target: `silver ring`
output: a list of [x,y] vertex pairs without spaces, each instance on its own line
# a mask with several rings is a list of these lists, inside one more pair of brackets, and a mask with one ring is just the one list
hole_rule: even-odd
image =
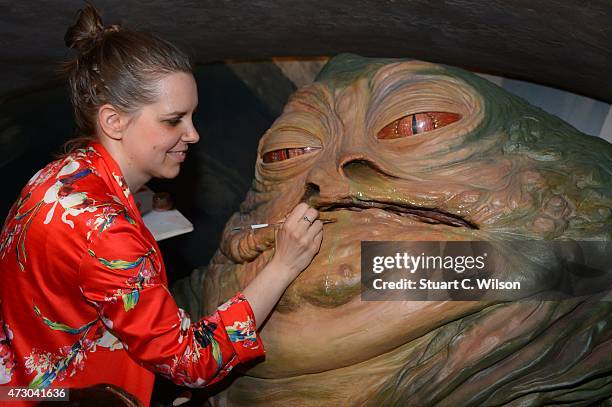
[[315,220],[310,220],[305,214],[303,217],[303,220],[307,221],[310,225],[312,225],[314,221]]

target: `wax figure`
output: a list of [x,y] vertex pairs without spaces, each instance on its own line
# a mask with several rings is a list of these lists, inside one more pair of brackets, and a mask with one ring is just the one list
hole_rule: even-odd
[[[331,60],[314,83],[295,92],[281,115],[260,140],[254,183],[241,207],[226,226],[219,249],[208,267],[201,270],[201,299],[205,313],[251,282],[273,254],[274,234],[264,230],[254,234],[232,228],[266,219],[273,221],[298,202],[305,200],[320,211],[320,219],[335,219],[335,223],[323,224],[324,243],[311,265],[290,285],[261,332],[268,350],[266,360],[245,372],[215,399],[230,405],[486,405],[596,402],[612,395],[612,355],[611,302],[574,300],[551,302],[366,302],[360,301],[360,242],[371,240],[465,240],[564,239],[610,241],[612,218],[612,146],[604,140],[584,135],[565,123],[473,74],[458,69],[417,61],[368,59],[346,54]],[[516,277],[546,270],[546,253],[535,254],[543,267],[533,270],[518,260],[509,271]]]
[[197,91],[188,57],[170,43],[148,34],[103,25],[95,8],[87,6],[66,34],[66,45],[79,52],[66,66],[81,146],[36,173],[26,185],[9,213],[0,238],[0,384],[9,386],[50,387],[87,387],[102,383],[118,386],[148,405],[156,372],[184,386],[201,387],[220,381],[236,366],[264,356],[264,347],[256,331],[288,284],[307,266],[320,246],[322,225],[315,210],[302,203],[282,214],[284,224],[274,229],[279,238],[275,255],[260,277],[203,318],[191,324],[189,316],[176,305],[167,288],[167,280],[160,250],[140,217],[132,193],[153,177],[175,178],[190,146],[200,138],[191,120],[197,104]]

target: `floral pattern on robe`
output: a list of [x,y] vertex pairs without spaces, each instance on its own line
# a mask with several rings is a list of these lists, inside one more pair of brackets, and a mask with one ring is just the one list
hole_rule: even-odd
[[119,385],[148,405],[153,383],[151,371],[160,373],[181,385],[199,387],[214,383],[226,376],[234,366],[262,356],[264,351],[256,330],[253,312],[243,295],[239,293],[212,314],[192,323],[188,315],[176,305],[168,290],[165,269],[157,243],[145,226],[118,166],[99,143],[92,144],[50,164],[32,177],[13,206],[0,234],[0,280],[11,283],[0,285],[0,384],[38,388],[51,387],[82,387],[104,382]]

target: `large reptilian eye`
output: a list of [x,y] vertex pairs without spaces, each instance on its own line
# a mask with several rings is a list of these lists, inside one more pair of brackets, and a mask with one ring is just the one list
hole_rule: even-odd
[[377,135],[377,139],[394,139],[416,135],[440,128],[455,122],[461,119],[461,115],[448,112],[422,112],[420,113],[410,114],[392,122],[379,131]]
[[262,158],[264,163],[269,163],[282,161],[299,156],[317,151],[321,149],[320,147],[303,147],[301,148],[287,148],[275,150],[268,152],[263,154]]

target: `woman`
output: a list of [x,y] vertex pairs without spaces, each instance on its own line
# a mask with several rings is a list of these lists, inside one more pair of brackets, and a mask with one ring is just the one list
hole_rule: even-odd
[[323,229],[316,210],[301,203],[289,214],[278,232],[276,250],[272,260],[244,291],[220,306],[216,313],[192,324],[170,295],[159,248],[142,222],[131,194],[153,177],[175,178],[191,144],[200,140],[191,118],[198,101],[190,60],[171,44],[153,36],[112,26],[105,28],[93,6],[80,11],[77,22],[66,31],[66,44],[80,54],[66,66],[76,120],[85,146],[40,170],[28,183],[6,219],[0,241],[0,384],[11,386],[52,387],[85,387],[100,383],[119,385],[148,405],[153,384],[153,372],[161,373],[181,385],[204,386],[221,380],[235,366],[263,356],[264,351],[255,326],[263,322],[290,282],[308,265],[320,247]]

